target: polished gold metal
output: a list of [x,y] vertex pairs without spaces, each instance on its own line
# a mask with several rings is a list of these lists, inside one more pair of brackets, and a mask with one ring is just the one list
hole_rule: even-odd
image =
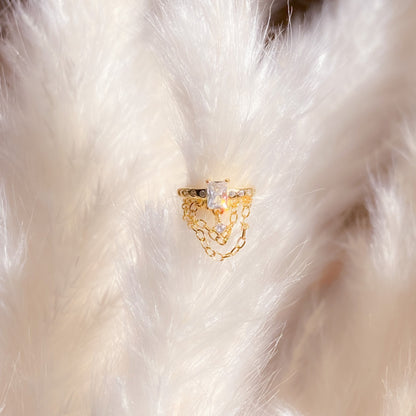
[[[246,243],[246,236],[249,226],[247,222],[250,212],[255,189],[251,187],[246,187],[242,188],[231,188],[227,193],[226,204],[226,208],[216,209],[209,209],[207,204],[208,188],[178,188],[178,195],[183,198],[182,208],[183,210],[183,218],[189,227],[195,232],[196,236],[207,255],[220,261],[235,255],[243,248]],[[241,230],[240,234],[231,247],[229,244],[233,229],[238,221],[241,216],[240,226]],[[207,217],[206,213],[211,213],[215,221],[215,225],[211,225]],[[216,248],[212,248],[213,243],[226,248],[222,253]],[[224,181],[228,184],[229,180]]]

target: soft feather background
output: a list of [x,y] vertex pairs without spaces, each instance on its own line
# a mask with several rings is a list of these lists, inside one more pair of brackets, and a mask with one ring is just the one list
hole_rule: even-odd
[[[14,415],[415,415],[414,255],[415,239],[415,135],[414,96],[416,8],[412,1],[349,0],[327,1],[304,16],[289,5],[291,26],[268,27],[286,7],[282,2],[200,0],[138,1],[31,0],[10,4],[2,13],[0,155],[1,188],[0,255],[0,414]],[[254,185],[257,191],[251,214],[247,245],[238,255],[220,264],[208,258],[182,220],[177,187],[203,184],[205,178],[228,178],[237,186]]]

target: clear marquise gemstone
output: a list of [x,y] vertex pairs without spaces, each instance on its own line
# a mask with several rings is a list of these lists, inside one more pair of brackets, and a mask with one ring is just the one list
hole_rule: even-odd
[[207,207],[214,210],[218,209],[222,210],[227,209],[227,183],[224,181],[210,181],[207,185]]

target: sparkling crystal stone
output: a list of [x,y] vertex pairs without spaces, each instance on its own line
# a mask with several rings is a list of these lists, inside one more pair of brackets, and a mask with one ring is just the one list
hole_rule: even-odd
[[236,192],[233,190],[231,190],[228,195],[228,196],[232,198],[236,196]]
[[215,227],[215,230],[220,234],[224,232],[226,228],[225,224],[221,223],[217,223]]
[[218,209],[222,210],[227,209],[227,183],[224,181],[210,181],[207,185],[207,207],[214,210]]
[[238,193],[239,196],[244,196],[244,191],[242,190],[241,189]]

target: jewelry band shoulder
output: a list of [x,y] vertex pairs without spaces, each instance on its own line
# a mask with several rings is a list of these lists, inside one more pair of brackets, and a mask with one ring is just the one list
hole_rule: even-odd
[[[251,205],[255,190],[253,187],[244,187],[238,188],[232,187],[228,189],[229,179],[222,181],[206,181],[208,187],[204,188],[190,187],[178,189],[178,195],[183,198],[183,218],[189,227],[194,231],[204,250],[209,256],[221,261],[238,253],[246,242],[246,235],[248,227],[247,219],[250,214]],[[233,229],[237,224],[239,217],[241,231],[239,236],[231,248],[228,244],[232,234]],[[211,245],[225,246],[228,248],[225,252],[212,248]],[[207,217],[206,212],[211,212],[211,218]]]

